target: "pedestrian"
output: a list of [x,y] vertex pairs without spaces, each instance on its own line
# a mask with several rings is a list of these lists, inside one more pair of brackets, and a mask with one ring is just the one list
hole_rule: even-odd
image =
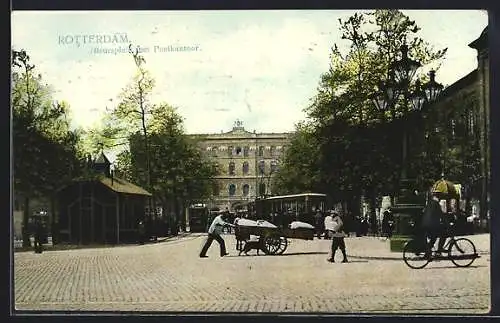
[[41,221],[41,220],[38,215],[35,220],[35,225],[34,244],[34,249],[35,253],[42,253],[43,249],[42,241],[43,231],[43,227]]
[[324,220],[325,234],[325,239],[329,239],[332,237],[334,229],[334,226],[335,222],[333,221],[333,217],[334,211],[332,210],[330,210]]
[[240,217],[236,217],[233,223],[234,224],[236,243],[236,249],[237,251],[241,251],[243,248],[243,241],[241,231],[238,225],[238,221],[240,220]]
[[318,239],[321,237],[323,229],[323,216],[321,211],[318,207],[314,216],[315,228],[316,234]]
[[210,226],[208,230],[208,236],[206,241],[200,253],[199,257],[204,258],[208,256],[206,254],[214,239],[218,242],[220,247],[220,256],[222,257],[228,255],[226,251],[225,242],[221,236],[222,230],[225,225],[230,226],[235,226],[227,222],[226,223],[228,213],[224,213],[215,217]]
[[145,241],[145,226],[143,221],[141,219],[138,224],[138,232],[139,238],[138,236],[139,244],[142,245],[143,245]]
[[333,227],[332,242],[331,249],[331,257],[327,260],[332,263],[336,261],[334,261],[336,250],[339,249],[341,250],[343,257],[342,263],[347,263],[348,261],[346,251],[345,241],[344,239],[345,235],[343,227],[343,222],[341,217],[339,213],[333,211],[333,220],[334,224]]
[[394,219],[391,211],[390,210],[386,210],[385,212],[384,210],[382,225],[384,234],[387,238],[391,238],[393,230],[394,223]]

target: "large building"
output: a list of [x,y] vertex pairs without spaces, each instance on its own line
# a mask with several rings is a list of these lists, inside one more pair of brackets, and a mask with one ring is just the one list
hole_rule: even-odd
[[269,195],[273,194],[272,185],[272,177],[277,172],[281,158],[289,142],[290,133],[260,133],[246,131],[241,121],[236,121],[231,131],[218,134],[196,134],[191,136],[198,140],[199,146],[207,157],[217,165],[218,172],[217,185],[214,189],[214,193],[209,202],[209,208],[227,209],[232,210],[245,203],[254,200],[257,196]]
[[[479,155],[480,163],[478,168],[473,170],[473,174],[461,184],[465,184],[469,196],[473,201],[473,214],[487,222],[489,215],[490,170],[491,166],[490,159],[490,142],[489,135],[490,131],[489,76],[489,67],[488,28],[486,27],[478,38],[468,45],[477,50],[477,68],[469,73],[446,88],[441,95],[440,99],[436,104],[435,108],[442,111],[443,116],[454,133],[460,129],[465,130],[469,138],[476,138],[479,145]],[[465,145],[460,143],[462,151]]]

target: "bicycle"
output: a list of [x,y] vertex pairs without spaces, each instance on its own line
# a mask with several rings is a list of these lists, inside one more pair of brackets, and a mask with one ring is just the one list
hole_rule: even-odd
[[[408,241],[403,248],[403,260],[407,266],[413,269],[421,269],[428,265],[431,261],[451,260],[454,265],[458,267],[469,267],[476,259],[480,257],[477,252],[474,243],[470,240],[466,238],[456,238],[454,234],[451,234],[443,247],[445,255],[437,253],[433,246],[429,246],[429,242],[427,238],[418,238]],[[428,248],[431,248],[429,255],[426,255]]]

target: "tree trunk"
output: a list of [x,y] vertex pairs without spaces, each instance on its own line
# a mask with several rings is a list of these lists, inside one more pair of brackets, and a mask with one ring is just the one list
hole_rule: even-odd
[[56,200],[55,196],[52,196],[50,200],[50,210],[51,224],[50,222],[51,230],[52,242],[53,244],[57,244],[58,238],[58,221],[56,221],[57,216],[56,211]]
[[378,234],[378,223],[376,213],[376,194],[374,188],[370,193],[370,220],[372,228],[371,229],[373,234],[376,235]]
[[24,198],[23,209],[23,218],[22,229],[23,247],[31,247],[30,236],[29,220],[30,216],[29,204],[30,200],[29,197],[25,196]]

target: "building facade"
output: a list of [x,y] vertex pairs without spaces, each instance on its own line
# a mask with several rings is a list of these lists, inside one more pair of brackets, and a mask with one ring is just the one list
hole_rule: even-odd
[[236,121],[231,131],[218,134],[195,134],[191,136],[197,140],[199,147],[207,158],[217,166],[217,183],[213,193],[208,203],[208,208],[224,210],[228,209],[232,211],[259,196],[272,195],[272,178],[279,168],[280,161],[289,143],[290,133],[259,133],[246,131],[241,121]]
[[490,157],[490,114],[489,63],[488,28],[487,26],[481,34],[479,38],[469,44],[469,47],[476,49],[478,62],[477,73],[477,79],[475,83],[476,91],[478,98],[478,103],[477,108],[479,119],[479,126],[481,153],[481,208],[480,212],[483,219],[489,219],[490,172],[491,168]]
[[442,119],[446,121],[446,127],[459,137],[465,138],[464,142],[449,142],[450,147],[455,146],[459,147],[461,152],[474,148],[469,144],[477,141],[479,148],[479,164],[467,164],[471,161],[463,158],[464,164],[462,168],[467,171],[463,182],[467,197],[471,199],[472,207],[465,207],[469,212],[487,223],[489,216],[490,167],[490,134],[489,73],[488,30],[486,26],[479,38],[470,43],[468,46],[477,50],[477,68],[452,84],[444,90],[434,108],[440,111]]

